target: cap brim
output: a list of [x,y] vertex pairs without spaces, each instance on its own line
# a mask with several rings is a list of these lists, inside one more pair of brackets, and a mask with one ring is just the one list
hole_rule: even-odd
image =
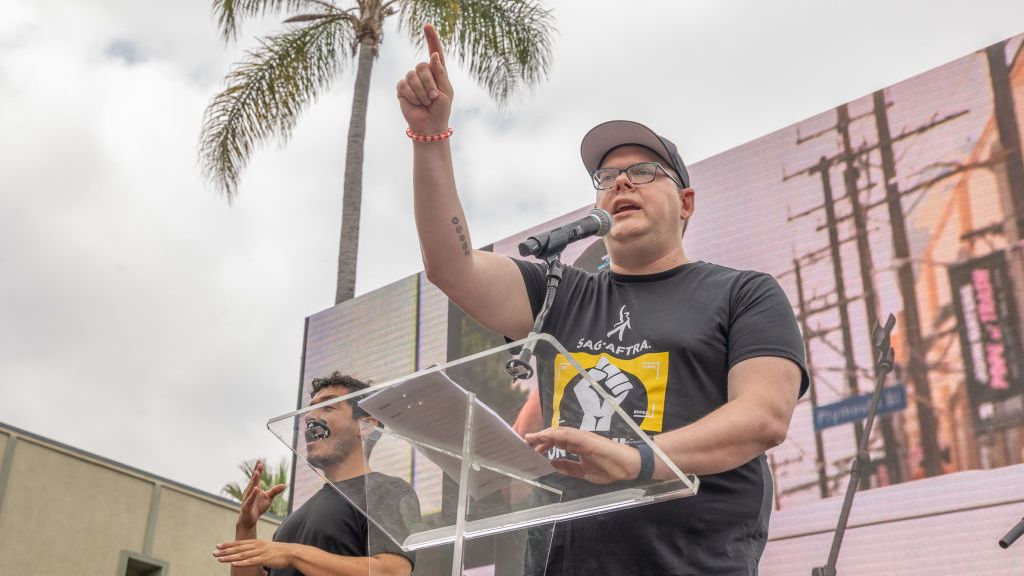
[[635,122],[623,120],[605,122],[594,127],[585,135],[581,143],[581,154],[583,162],[588,172],[592,172],[600,167],[601,162],[610,150],[625,145],[639,145],[650,149],[667,161],[670,165],[672,156],[660,139],[652,130],[641,124]]

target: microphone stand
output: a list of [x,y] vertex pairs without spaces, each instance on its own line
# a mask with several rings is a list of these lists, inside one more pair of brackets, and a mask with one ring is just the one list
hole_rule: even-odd
[[[544,257],[547,278],[544,302],[539,313],[537,314],[533,328],[528,337],[532,337],[540,333],[556,293],[562,277],[563,265],[560,261],[560,251]],[[533,340],[524,345],[518,356],[507,361],[505,365],[506,372],[515,380],[528,379],[533,375],[534,371],[530,363],[537,340]]]
[[854,497],[859,486],[864,469],[870,462],[868,448],[871,431],[886,378],[893,368],[894,353],[891,347],[891,332],[895,324],[895,317],[890,313],[883,328],[876,322],[872,330],[872,343],[876,353],[876,365],[875,386],[856,456],[850,470],[850,478],[826,565],[813,568],[811,576],[836,576],[836,565]]
[[1004,549],[1008,548],[1011,545],[1024,534],[1024,518],[1022,518],[1016,525],[999,540],[999,546]]

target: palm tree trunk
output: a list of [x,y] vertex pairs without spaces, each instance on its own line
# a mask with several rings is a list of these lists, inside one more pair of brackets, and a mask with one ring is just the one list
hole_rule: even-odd
[[336,295],[335,304],[340,303],[353,298],[356,277],[361,207],[362,180],[367,109],[371,74],[376,48],[375,38],[370,34],[365,34],[360,42],[354,93],[348,136],[343,191],[342,219],[340,235]]

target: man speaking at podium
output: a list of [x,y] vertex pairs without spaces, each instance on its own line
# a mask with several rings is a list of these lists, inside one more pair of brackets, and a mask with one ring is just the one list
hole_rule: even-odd
[[[657,418],[644,418],[640,426],[681,470],[701,476],[699,495],[558,524],[549,558],[547,575],[754,575],[765,544],[772,499],[772,483],[764,451],[784,441],[795,405],[807,384],[802,342],[791,307],[779,284],[767,274],[736,270],[687,258],[682,240],[694,210],[694,192],[685,166],[672,143],[636,122],[617,121],[600,124],[583,137],[582,156],[596,193],[596,206],[612,214],[612,227],[604,238],[611,269],[594,275],[568,266],[543,329],[557,338],[624,407],[636,382],[655,403]],[[518,340],[529,334],[544,296],[544,266],[472,249],[467,222],[457,195],[449,140],[453,133],[449,121],[453,95],[438,34],[430,25],[425,30],[430,60],[418,64],[397,85],[397,96],[413,142],[415,215],[427,278],[485,327]],[[558,449],[579,455],[579,462],[560,461],[560,472],[599,484],[643,478],[671,478],[671,473],[642,450],[602,436],[601,416],[584,406],[579,421],[525,435],[528,442],[540,451]],[[657,366],[644,374],[637,366]]]

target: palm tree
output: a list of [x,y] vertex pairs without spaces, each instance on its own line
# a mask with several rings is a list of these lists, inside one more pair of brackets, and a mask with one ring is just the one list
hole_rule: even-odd
[[384,20],[397,15],[399,27],[415,45],[422,46],[421,27],[432,22],[457,58],[468,66],[469,73],[501,105],[522,86],[535,84],[548,74],[552,17],[536,0],[357,0],[347,9],[330,0],[213,0],[213,9],[225,42],[235,41],[241,19],[283,12],[302,12],[285,20],[285,30],[263,38],[226,77],[227,88],[214,97],[204,113],[199,152],[203,173],[230,202],[237,194],[240,174],[256,145],[274,136],[286,142],[301,113],[354,58],[356,62],[355,88],[348,134],[343,193],[342,222],[339,247],[336,303],[350,299],[354,294],[360,218],[364,140],[371,70],[382,40]]
[[[276,468],[272,466],[265,466],[260,476],[260,488],[265,491],[276,485],[288,483],[288,468],[286,460],[282,459],[280,463]],[[241,503],[245,487],[253,475],[253,468],[247,461],[239,464],[238,469],[244,474],[244,481],[240,483],[232,481],[225,484],[221,489],[221,493]],[[268,511],[280,517],[286,516],[288,512],[288,502],[283,494],[279,494],[272,501]]]

